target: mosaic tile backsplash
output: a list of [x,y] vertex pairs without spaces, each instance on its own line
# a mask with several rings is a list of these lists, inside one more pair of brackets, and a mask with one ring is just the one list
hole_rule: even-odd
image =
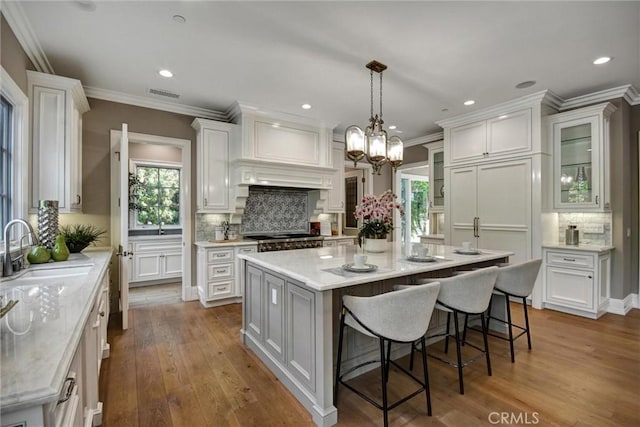
[[308,204],[308,195],[306,191],[252,187],[250,187],[240,230],[241,234],[251,234],[289,232],[308,232],[309,227]]
[[558,242],[565,243],[565,231],[568,225],[576,225],[579,231],[579,239],[581,244],[606,245],[610,245],[612,240],[611,237],[611,228],[612,220],[611,213],[558,213],[558,219],[559,237]]

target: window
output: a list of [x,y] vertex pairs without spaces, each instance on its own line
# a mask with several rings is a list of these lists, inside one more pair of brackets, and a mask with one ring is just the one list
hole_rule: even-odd
[[0,230],[4,230],[5,226],[12,218],[12,184],[13,180],[12,173],[12,135],[13,107],[5,97],[0,96],[0,226]]
[[28,123],[27,117],[28,99],[4,68],[0,66],[0,215],[0,233],[9,221],[16,218],[26,218],[27,212],[27,193],[28,173],[26,136]]
[[144,228],[150,226],[181,227],[180,208],[180,183],[181,167],[147,164],[136,164],[135,174],[140,183],[137,194],[138,208],[135,213],[135,228]]

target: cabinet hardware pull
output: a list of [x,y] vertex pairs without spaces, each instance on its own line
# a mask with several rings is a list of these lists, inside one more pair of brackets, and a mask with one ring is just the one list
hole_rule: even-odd
[[221,258],[219,257],[224,257],[227,255],[225,254],[216,254],[216,257]]
[[595,197],[595,203],[597,206],[599,201],[599,197],[597,194]]
[[204,205],[207,206],[207,198],[204,198]]
[[77,204],[79,205],[81,202],[81,197],[80,195],[76,195]]
[[591,279],[592,277],[593,276],[589,275],[588,278]]
[[64,397],[58,400],[57,405],[58,405],[67,401],[71,398],[73,391],[74,388],[76,384],[76,379],[72,377],[69,377],[65,379],[65,383],[68,383],[68,387]]
[[564,261],[574,262],[577,261],[573,258],[565,258],[567,257],[563,258]]
[[223,269],[224,270],[216,270],[216,273],[224,273],[227,271]]
[[101,317],[104,317],[106,313],[105,313],[104,309],[103,311],[100,311],[99,314]]

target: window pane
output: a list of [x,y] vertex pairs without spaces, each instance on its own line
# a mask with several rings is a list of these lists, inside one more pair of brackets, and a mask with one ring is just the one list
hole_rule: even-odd
[[140,189],[139,197],[138,198],[140,203],[143,207],[158,206],[158,201],[159,189],[155,187],[149,187],[145,185],[145,186]]
[[166,188],[162,188],[160,192],[160,205],[163,206],[175,205],[179,205],[179,189]]
[[167,169],[159,168],[159,182],[161,187],[179,188],[179,170],[175,169]]
[[12,165],[12,131],[13,107],[4,97],[0,97],[0,158],[0,230],[3,230],[6,225],[12,218],[12,190],[13,184],[11,163]]
[[137,172],[138,178],[142,181],[145,186],[158,186],[158,168],[150,167],[138,167]]

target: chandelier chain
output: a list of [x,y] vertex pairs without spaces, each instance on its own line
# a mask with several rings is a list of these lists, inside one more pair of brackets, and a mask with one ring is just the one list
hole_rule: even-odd
[[380,101],[380,122],[381,124],[385,122],[382,121],[382,114],[383,116],[382,109],[382,87],[383,73],[381,70],[380,75],[380,97],[379,95]]
[[373,96],[374,91],[373,80],[373,70],[371,70],[370,73],[370,90],[371,94],[370,99],[370,117],[372,118],[374,117]]

